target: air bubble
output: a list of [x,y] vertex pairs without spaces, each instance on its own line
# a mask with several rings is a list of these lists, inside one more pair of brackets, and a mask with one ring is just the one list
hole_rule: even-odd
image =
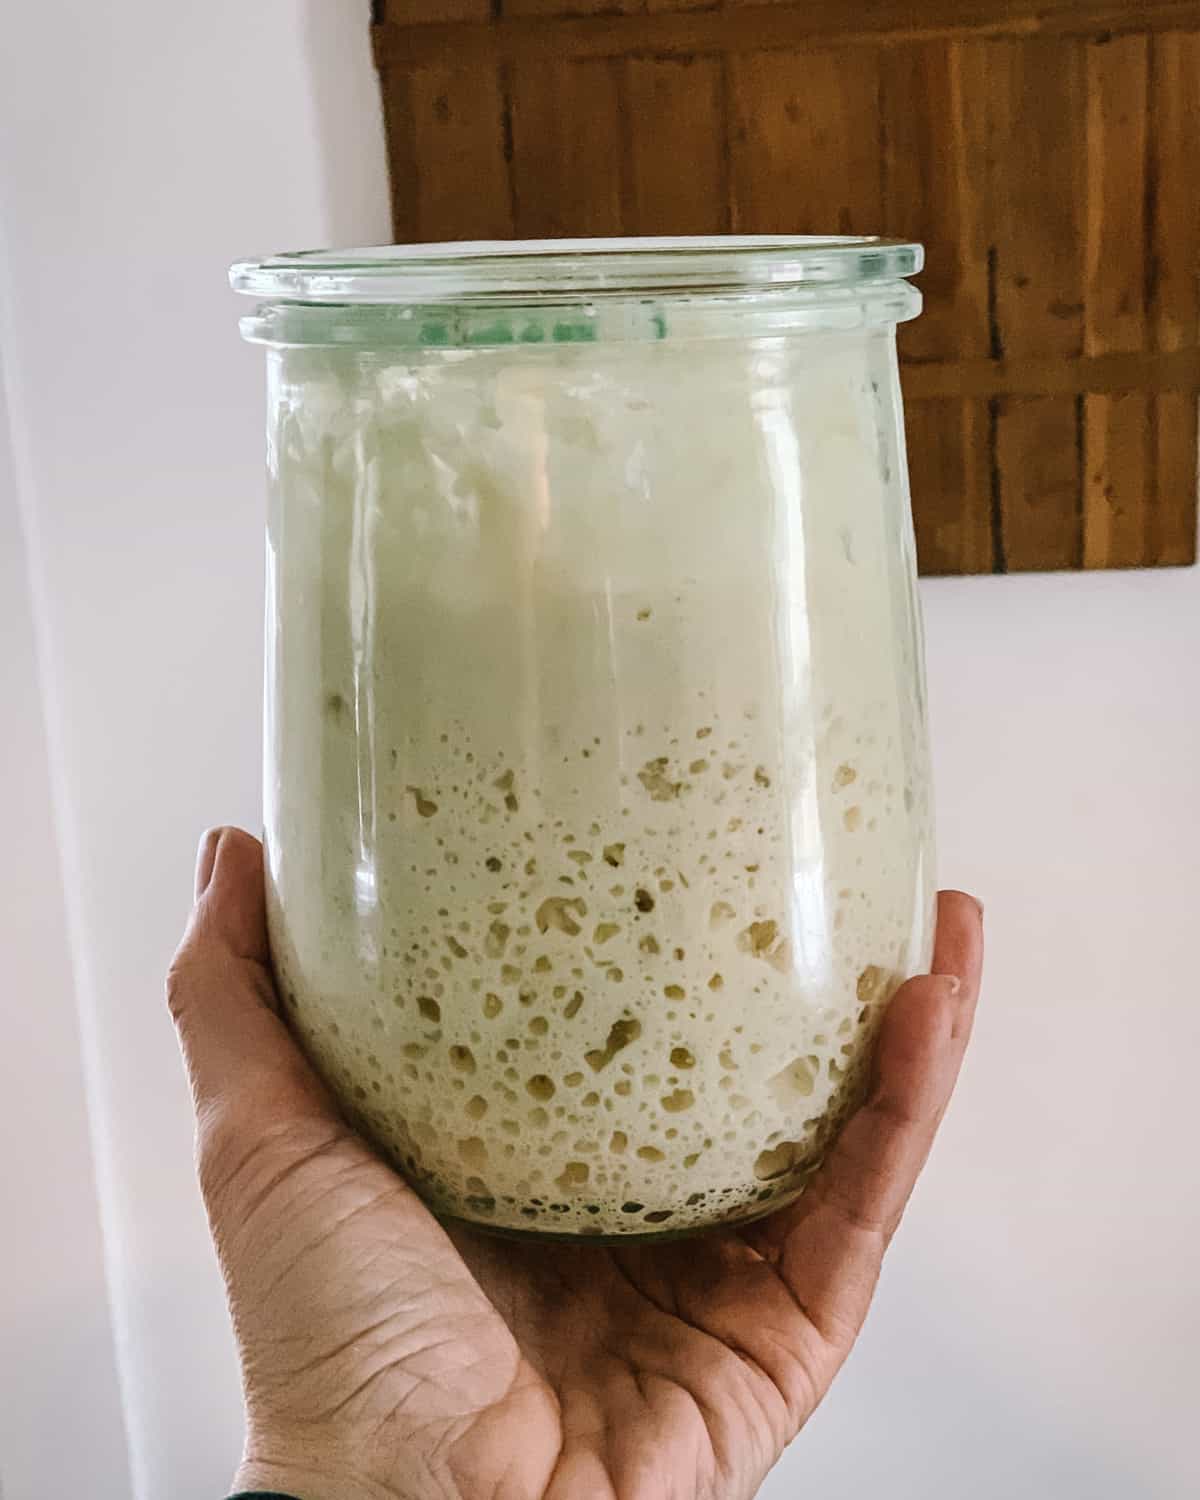
[[863,1004],[872,1005],[884,999],[888,985],[888,976],[885,970],[876,965],[869,965],[861,971],[856,984],[857,999]]
[[478,1137],[459,1140],[458,1147],[460,1157],[470,1166],[482,1167],[486,1166],[488,1159],[488,1151],[487,1146],[483,1139]]
[[550,897],[545,899],[537,909],[535,919],[539,931],[544,934],[552,928],[572,937],[579,934],[581,927],[577,917],[586,916],[587,910],[585,902],[580,898],[558,897]]
[[788,972],[791,966],[790,955],[790,946],[786,938],[780,933],[777,921],[766,919],[751,923],[738,934],[737,943],[739,950],[764,961],[782,973]]
[[490,958],[499,958],[503,956],[511,931],[508,925],[498,919],[492,922],[485,937],[484,948],[486,955]]
[[617,1053],[639,1037],[642,1029],[640,1021],[634,1018],[624,1017],[613,1023],[603,1050],[595,1049],[585,1053],[585,1059],[594,1071],[599,1071],[608,1065]]
[[649,760],[638,773],[638,779],[648,793],[652,800],[664,802],[677,799],[683,783],[671,780],[667,773],[669,762],[669,758],[664,756]]
[[420,788],[413,786],[408,786],[405,790],[414,797],[415,806],[419,815],[424,818],[430,818],[438,812],[438,804],[426,796]]
[[767,1087],[775,1103],[782,1109],[787,1110],[793,1106],[795,1096],[808,1097],[813,1093],[815,1083],[814,1068],[815,1060],[798,1057],[770,1078]]
[[660,1102],[665,1110],[671,1113],[678,1113],[691,1108],[695,1101],[694,1093],[689,1089],[677,1088],[671,1093],[662,1097]]

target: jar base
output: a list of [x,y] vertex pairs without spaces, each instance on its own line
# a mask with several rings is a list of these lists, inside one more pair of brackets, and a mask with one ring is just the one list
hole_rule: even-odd
[[430,1207],[436,1218],[445,1226],[479,1232],[489,1237],[528,1243],[533,1242],[571,1244],[609,1249],[624,1245],[664,1244],[696,1238],[725,1230],[735,1230],[759,1221],[792,1204],[801,1195],[802,1189],[795,1194],[772,1200],[743,1215],[730,1219],[681,1227],[668,1227],[640,1232],[620,1233],[560,1232],[539,1228],[525,1228],[496,1224],[481,1220],[472,1219]]

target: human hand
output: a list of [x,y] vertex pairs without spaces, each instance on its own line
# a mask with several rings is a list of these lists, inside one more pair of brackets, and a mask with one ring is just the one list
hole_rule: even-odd
[[282,1491],[317,1500],[747,1500],[825,1394],[861,1327],[888,1246],[946,1108],[970,1031],[980,979],[982,928],[977,903],[959,892],[940,895],[934,975],[909,981],[892,1000],[879,1035],[871,1097],[844,1128],[826,1164],[796,1203],[756,1223],[658,1247],[513,1243],[439,1224],[405,1183],[347,1126],[280,1020],[268,959],[261,845],[245,833],[225,828],[206,835],[197,864],[197,904],[167,981],[194,1093],[200,1180],[227,1288],[242,1364],[248,1435],[235,1487]]

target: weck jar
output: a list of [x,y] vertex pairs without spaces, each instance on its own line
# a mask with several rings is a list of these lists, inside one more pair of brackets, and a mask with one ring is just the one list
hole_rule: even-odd
[[286,255],[234,267],[233,285],[261,300],[241,326],[267,352],[269,483],[265,821],[270,939],[288,1022],[347,1113],[439,1213],[503,1232],[620,1238],[672,1235],[768,1213],[800,1192],[862,1090],[876,1024],[896,987],[931,961],[934,889],[921,630],[895,344],[895,324],[917,314],[920,246],[865,239],[722,239],[413,246]]

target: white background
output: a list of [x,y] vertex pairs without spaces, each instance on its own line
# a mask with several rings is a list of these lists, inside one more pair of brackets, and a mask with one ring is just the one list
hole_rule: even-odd
[[[200,6],[65,0],[11,8],[0,45],[0,343],[6,400],[0,414],[1,987],[6,1041],[0,1052],[0,1486],[6,1500],[85,1493],[93,1500],[217,1500],[239,1450],[239,1414],[232,1350],[190,1166],[190,1109],[161,1000],[161,976],[185,914],[196,834],[213,820],[257,826],[262,512],[260,355],[239,344],[225,264],[256,249],[387,239],[386,182],[364,0],[211,0]],[[828,1500],[1010,1500],[1186,1500],[1200,1492],[1195,1351],[1200,1344],[1195,1084],[1200,1025],[1194,953],[1200,921],[1200,574],[1195,571],[943,581],[925,584],[944,880],[979,890],[989,907],[989,976],[976,1040],[957,1102],[893,1253],[867,1333],[834,1393],[767,1484],[769,1500],[814,1493]]]

